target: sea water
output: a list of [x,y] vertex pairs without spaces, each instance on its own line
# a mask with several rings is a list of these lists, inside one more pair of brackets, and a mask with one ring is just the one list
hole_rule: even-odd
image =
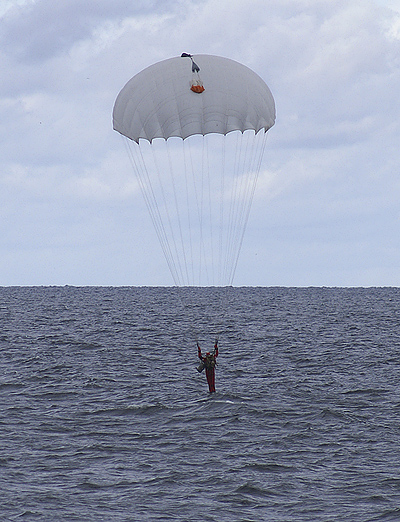
[[[223,289],[60,287],[0,287],[0,521],[220,521],[233,522],[400,521],[400,288],[229,288],[223,301]],[[205,352],[211,349],[217,334],[220,348],[216,373],[216,394],[209,395],[204,373],[197,373],[197,339]],[[211,324],[219,316],[218,332]]]

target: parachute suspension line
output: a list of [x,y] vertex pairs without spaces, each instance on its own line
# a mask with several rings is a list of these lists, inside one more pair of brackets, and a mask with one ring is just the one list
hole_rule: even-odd
[[232,136],[227,135],[228,138],[236,139],[234,148],[235,152],[232,165],[230,167],[232,171],[232,176],[233,180],[229,189],[229,207],[227,225],[226,239],[224,267],[224,280],[229,281],[229,276],[232,257],[232,251],[234,248],[235,229],[237,225],[235,221],[235,207],[241,203],[238,199],[239,194],[240,166],[243,144],[243,134],[239,132],[235,132]]
[[235,261],[238,257],[240,250],[240,238],[243,232],[245,209],[247,208],[249,197],[249,188],[251,180],[254,175],[252,168],[251,161],[253,153],[254,139],[254,135],[250,132],[242,133],[240,152],[236,171],[237,181],[235,197],[237,204],[234,210],[232,230],[232,240],[229,253],[230,257],[228,280],[232,283],[234,274]]
[[180,285],[180,280],[174,266],[173,257],[169,243],[167,233],[165,229],[151,180],[143,155],[140,144],[133,144],[129,138],[124,138],[125,145],[134,171],[139,184],[140,189],[149,213],[163,252],[175,284]]
[[193,319],[195,315],[191,309],[194,305],[192,296],[189,288],[184,289],[183,286],[190,286],[194,284],[194,277],[195,271],[194,264],[194,258],[195,246],[194,241],[195,217],[195,209],[193,209],[193,191],[194,169],[192,158],[186,140],[180,140],[180,158],[182,162],[184,185],[182,188],[182,206],[185,207],[181,209],[183,220],[187,215],[188,234],[185,235],[189,245],[188,250],[188,258],[185,258],[187,279],[181,286],[176,285],[177,293],[184,315],[187,319],[188,323],[188,330],[190,341],[198,341],[199,337],[199,332]]
[[245,231],[247,227],[251,208],[259,175],[266,146],[267,136],[267,132],[262,130],[258,132],[259,136],[257,139],[257,133],[255,136],[254,146],[255,150],[252,154],[252,162],[250,172],[253,171],[254,175],[249,186],[249,193],[247,205],[243,218],[243,223],[235,260],[232,269],[230,280],[232,283],[236,270],[240,252],[242,247]]
[[[156,176],[153,176],[153,183],[149,175],[149,181],[152,192],[161,194],[161,198],[156,196],[155,200],[157,207],[157,212],[160,216],[162,226],[165,231],[165,226],[169,227],[165,234],[165,241],[170,261],[169,266],[172,266],[172,274],[175,284],[182,285],[182,271],[179,264],[179,256],[177,252],[174,228],[171,222],[171,217],[169,213],[169,207],[167,203],[167,197],[160,173],[160,169],[157,157],[159,156],[156,154],[152,156],[154,168],[156,172]],[[161,213],[157,201],[163,204],[164,213]]]
[[[173,164],[171,158],[171,153],[167,139],[165,142],[167,153],[169,167],[170,181],[170,186],[172,187],[176,218],[178,226],[179,234],[180,246],[180,250],[182,254],[183,266],[180,265],[179,261],[180,257],[178,253],[178,246],[176,246],[177,256],[177,261],[183,281],[189,281],[188,268],[187,258],[184,238],[183,235],[181,218],[183,210],[180,209],[178,198],[176,182],[175,180]],[[171,225],[171,229],[173,228]]]
[[190,261],[190,265],[189,270],[191,275],[190,280],[193,281],[194,267],[194,247],[192,238],[193,236],[192,211],[190,201],[189,172],[193,177],[193,165],[187,161],[187,153],[185,144],[187,140],[182,140],[182,152],[185,183],[185,192],[186,198],[185,202],[187,213],[187,220],[189,231],[189,245],[190,255],[189,257]]
[[[204,284],[204,283],[201,279],[201,275],[203,272],[203,263],[205,254],[204,241],[204,177],[204,173],[207,167],[207,159],[205,153],[205,137],[203,136],[201,137],[202,142],[200,172],[200,186],[199,209],[199,246],[200,250],[199,255],[199,271],[198,275],[199,279],[199,285]],[[206,264],[204,261],[204,267]],[[208,279],[206,276],[206,280]]]
[[206,220],[205,205],[206,183],[207,179],[206,174],[208,168],[207,149],[205,145],[203,136],[196,135],[183,140],[184,164],[187,192],[186,209],[190,216],[190,221],[188,220],[189,235],[188,240],[191,246],[191,263],[192,265],[191,276],[187,283],[189,285],[200,285],[204,284],[203,278],[208,282],[208,269],[206,261],[205,234]]
[[[201,156],[196,163],[197,167],[197,170],[194,175],[194,180],[195,194],[197,203],[198,215],[198,224],[199,228],[198,235],[199,250],[198,255],[198,262],[199,260],[197,279],[199,285],[209,284],[209,269],[207,261],[207,251],[205,241],[205,237],[207,230],[207,223],[206,196],[207,192],[206,183],[209,178],[209,161],[208,150],[206,146],[207,137],[203,135],[199,136],[201,140]],[[195,183],[197,179],[199,183]]]
[[189,230],[189,237],[191,252],[192,252],[191,259],[192,265],[190,281],[186,284],[191,286],[195,284],[197,275],[195,270],[196,266],[195,261],[198,261],[198,240],[194,239],[197,237],[197,224],[199,213],[199,203],[197,195],[196,172],[196,163],[193,159],[193,153],[191,145],[188,139],[183,140],[184,146],[184,164],[187,192],[187,212],[191,215]]
[[[165,217],[162,216],[163,222],[168,225],[168,231],[167,236],[168,248],[172,255],[171,258],[171,262],[175,273],[177,277],[178,284],[182,284],[184,278],[184,274],[182,269],[176,236],[176,228],[175,228],[171,217],[168,190],[171,186],[170,182],[167,187],[163,181],[163,179],[168,177],[172,180],[173,176],[170,164],[163,162],[162,166],[160,166],[157,152],[153,154],[154,164],[156,171],[156,175],[155,179],[158,180],[158,193],[162,196],[159,198],[163,205]],[[168,151],[166,140],[160,140],[152,146],[159,145]],[[162,176],[161,172],[167,174]]]
[[[206,250],[204,241],[205,229],[204,194],[205,190],[204,186],[205,178],[204,173],[207,168],[207,158],[204,135],[198,137],[201,141],[201,150],[195,164],[197,168],[194,172],[193,182],[194,182],[195,195],[197,204],[198,220],[198,272],[196,275],[197,279],[196,280],[198,287],[208,282],[208,276],[207,265],[205,257]],[[192,147],[190,151],[194,152]]]
[[[222,278],[228,285],[232,285],[239,257],[248,220],[259,171],[261,166],[262,156],[265,146],[265,139],[261,139],[265,133],[256,133],[252,131],[246,131],[242,133],[233,133],[230,137],[234,142],[235,153],[229,164],[229,158],[224,158],[225,168],[229,167],[232,176],[229,186],[223,192],[229,200],[229,206],[227,222],[224,226],[226,241],[223,251],[225,252],[223,266],[224,274]],[[221,201],[220,210],[223,205]]]
[[[208,269],[205,254],[206,251],[204,233],[205,235],[205,215],[204,208],[205,204],[204,199],[205,189],[204,185],[205,181],[205,177],[204,173],[208,167],[207,151],[204,140],[205,137],[197,135],[187,139],[192,141],[188,145],[192,170],[193,198],[196,208],[196,229],[193,238],[196,238],[195,251],[195,255],[197,263],[197,270],[193,277],[193,283],[200,286],[204,284],[203,278],[208,282]],[[201,143],[198,142],[201,138]]]
[[227,159],[226,156],[226,139],[222,139],[222,148],[221,152],[222,156],[221,161],[220,191],[220,204],[219,227],[219,249],[218,260],[219,258],[218,267],[218,278],[221,283],[223,282],[223,269],[224,235],[225,224],[224,223],[225,216],[224,213],[225,191],[225,186],[226,164]]
[[[211,175],[210,160],[208,152],[208,147],[206,147],[206,153],[207,163],[206,174],[207,180],[206,184],[207,192],[207,196],[206,200],[208,205],[207,214],[208,228],[210,235],[210,243],[207,245],[208,251],[204,252],[207,257],[207,252],[210,252],[211,264],[211,268],[210,279],[209,283],[212,285],[216,285],[215,275],[215,261],[214,240],[214,236],[215,224],[213,218],[213,211],[211,179]],[[205,146],[205,137],[203,137],[204,148]],[[208,265],[206,256],[206,267]],[[214,168],[213,173],[214,175]]]
[[[234,255],[237,233],[237,229],[239,225],[237,220],[239,207],[243,204],[241,192],[241,183],[243,182],[242,175],[241,165],[243,161],[243,149],[245,137],[243,132],[241,135],[237,134],[237,144],[236,148],[237,152],[234,169],[234,180],[233,201],[237,201],[236,206],[232,204],[230,218],[231,226],[229,238],[229,248],[227,253],[229,261],[227,265],[228,272],[225,276],[229,282],[229,276],[231,272],[232,262]],[[239,138],[241,143],[238,146]]]
[[[208,285],[215,285],[213,254],[214,249],[213,246],[213,230],[212,211],[211,188],[210,163],[209,150],[206,141],[210,141],[206,134],[202,140],[203,144],[202,155],[205,159],[204,163],[205,171],[203,167],[202,173],[203,193],[202,193],[204,209],[203,216],[203,222],[209,223],[206,229],[209,234],[209,243],[204,244],[204,235],[202,239],[205,268],[206,280]],[[211,250],[211,257],[212,261],[210,266],[208,262],[208,254]]]
[[255,150],[252,154],[252,159],[251,172],[254,172],[254,176],[250,179],[248,188],[249,192],[247,198],[247,204],[243,214],[243,225],[241,229],[241,234],[239,240],[238,249],[231,278],[233,279],[236,269],[240,252],[242,247],[245,231],[247,227],[253,200],[262,162],[263,155],[265,150],[266,142],[266,133],[261,131],[257,141],[254,142],[254,146]]
[[[125,143],[143,196],[174,282],[176,286],[207,285],[232,285],[249,217],[257,181],[266,144],[267,134],[262,131],[256,134],[252,131],[228,133],[230,146],[228,150],[227,136],[213,135],[198,135],[185,140],[157,140],[153,145],[144,140],[139,144],[130,141]],[[175,174],[183,172],[184,176]],[[227,154],[229,149],[233,154]]]

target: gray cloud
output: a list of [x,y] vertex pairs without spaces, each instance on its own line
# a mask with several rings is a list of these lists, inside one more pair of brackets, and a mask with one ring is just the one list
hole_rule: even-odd
[[158,12],[168,8],[170,2],[163,2],[161,9],[157,2],[145,0],[141,1],[129,2],[125,0],[114,0],[110,2],[106,0],[100,0],[85,2],[78,0],[61,1],[41,0],[33,3],[28,3],[22,6],[17,6],[7,11],[3,18],[2,29],[0,33],[0,43],[7,52],[13,55],[14,59],[20,62],[38,65],[60,54],[66,54],[70,48],[78,42],[92,37],[94,32],[103,24],[122,22],[126,17],[135,16],[141,16],[154,11],[157,7]]

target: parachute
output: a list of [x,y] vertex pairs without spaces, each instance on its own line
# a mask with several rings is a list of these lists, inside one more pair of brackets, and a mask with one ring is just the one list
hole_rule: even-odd
[[269,88],[259,76],[247,67],[230,59],[209,55],[191,55],[184,53],[180,56],[164,60],[148,67],[130,79],[120,92],[115,102],[113,113],[113,128],[126,138],[127,147],[136,176],[174,282],[178,286],[232,286],[265,147],[267,131],[275,124],[275,103]]

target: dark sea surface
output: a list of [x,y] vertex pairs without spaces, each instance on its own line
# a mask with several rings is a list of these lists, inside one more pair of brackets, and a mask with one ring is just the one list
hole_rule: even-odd
[[[400,521],[400,288],[245,288],[211,289],[71,287],[0,287],[0,521],[208,521],[229,522]],[[217,330],[220,340],[215,394],[209,395],[204,373],[198,374],[195,340],[197,334],[204,350],[211,349]]]

